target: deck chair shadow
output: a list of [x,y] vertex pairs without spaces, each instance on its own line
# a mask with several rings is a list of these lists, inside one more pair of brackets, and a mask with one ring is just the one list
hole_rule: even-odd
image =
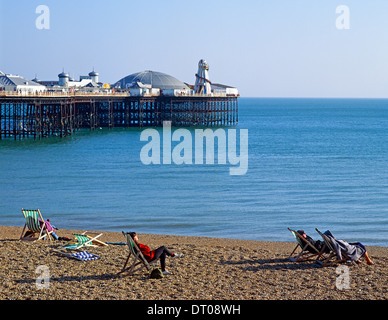
[[[325,242],[325,246],[329,249],[329,253],[323,260],[317,259],[316,262],[317,263],[323,267],[341,263],[352,260],[342,251],[341,253],[343,257],[341,257],[341,259],[338,258],[337,253],[329,237],[323,233],[321,233],[316,227],[315,229]],[[352,264],[356,265],[353,261],[352,262]]]
[[[25,218],[25,224],[23,229],[19,240],[30,240],[34,241],[43,239],[47,236],[48,240],[53,240],[52,236],[51,235],[52,231],[49,232],[39,209],[35,210],[30,210],[22,209],[22,212]],[[27,237],[23,237],[24,233],[26,229],[27,229],[33,233],[37,233],[39,234],[38,238]]]
[[[320,252],[317,248],[316,248],[302,236],[296,231],[289,228],[287,229],[292,233],[295,238],[297,242],[296,246],[289,256],[289,259],[294,262],[299,262],[308,260],[313,258],[316,257],[315,259],[319,258],[323,255],[325,248],[323,247]],[[296,252],[298,248],[301,249],[299,253]]]
[[[61,249],[72,250],[80,251],[81,248],[88,247],[105,246],[109,246],[106,243],[98,239],[99,237],[103,235],[103,233],[98,234],[96,233],[92,233],[85,231],[87,232],[85,232],[81,234],[73,234],[75,238],[71,241],[65,245],[60,247]],[[96,236],[92,236],[92,234],[94,235]]]
[[[127,274],[123,276],[128,276],[132,275],[137,271],[146,268],[148,272],[152,272],[153,268],[154,267],[150,266],[158,260],[151,261],[153,262],[148,262],[143,255],[135,242],[130,235],[130,234],[123,231],[123,235],[126,237],[127,243],[129,249],[129,253],[124,265],[121,271],[116,276],[122,275],[125,273]],[[131,263],[129,262],[131,257],[133,258]]]

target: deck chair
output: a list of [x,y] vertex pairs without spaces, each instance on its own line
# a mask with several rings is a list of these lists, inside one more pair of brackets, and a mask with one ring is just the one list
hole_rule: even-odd
[[[323,253],[325,248],[323,247],[320,252],[317,248],[316,248],[308,241],[296,231],[289,228],[287,229],[292,233],[295,238],[297,242],[296,246],[289,256],[289,259],[294,262],[299,262],[308,260],[314,257],[320,258]],[[295,253],[298,248],[300,249],[300,253]],[[313,252],[312,252],[307,249],[311,247]]]
[[[47,236],[49,240],[53,240],[52,236],[51,235],[52,231],[49,232],[39,209],[35,210],[30,210],[22,209],[23,214],[25,218],[25,224],[19,240],[34,240],[34,241],[43,239]],[[39,234],[38,238],[24,238],[23,235],[26,229],[34,233],[38,233]]]
[[[158,260],[151,261],[153,262],[148,262],[143,255],[135,242],[130,235],[130,234],[123,231],[123,235],[125,236],[127,240],[127,244],[129,249],[129,253],[125,263],[122,269],[117,275],[120,275],[127,272],[126,276],[133,275],[136,271],[140,270],[145,267],[148,271],[149,272],[151,272],[153,268],[152,269],[152,264]],[[132,255],[132,258],[133,256],[132,262],[129,266],[129,261]]]
[[65,256],[69,258],[78,260],[79,261],[87,261],[100,259],[100,257],[90,253],[86,251],[82,251],[75,253],[70,253],[61,251],[54,249],[51,250],[51,251],[57,254],[59,254]]
[[92,237],[92,236],[88,234],[93,234],[91,233],[85,232],[81,234],[74,234],[75,238],[67,244],[61,247],[61,249],[72,250],[80,251],[81,248],[86,247],[96,247],[97,245],[104,246],[109,246],[106,243],[97,239],[98,238],[104,234],[99,234],[93,233],[97,236]]
[[323,233],[321,233],[316,227],[315,229],[322,238],[324,241],[326,246],[330,251],[327,257],[326,257],[322,260],[317,259],[316,262],[317,263],[321,265],[322,267],[345,262],[350,260],[353,265],[357,264],[349,258],[344,252],[341,252],[341,253],[343,257],[339,259],[331,241],[329,237]]

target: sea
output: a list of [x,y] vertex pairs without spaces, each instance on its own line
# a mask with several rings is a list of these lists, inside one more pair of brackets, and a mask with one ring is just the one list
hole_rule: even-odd
[[[24,226],[24,218],[20,209],[40,209],[42,215],[60,229],[71,229],[113,231],[133,231],[144,233],[272,241],[295,241],[288,229],[303,230],[316,240],[320,238],[315,228],[322,232],[329,230],[338,238],[349,242],[358,241],[371,246],[388,246],[388,99],[243,98],[239,99],[239,121],[237,126],[222,128],[230,139],[229,130],[236,130],[237,153],[242,150],[239,138],[244,129],[248,131],[248,170],[242,175],[230,175],[231,162],[221,163],[216,155],[214,163],[175,163],[145,164],[140,154],[151,140],[142,141],[141,134],[146,129],[120,128],[76,131],[72,136],[17,140],[7,138],[0,141],[0,226]],[[196,128],[187,128],[194,140]],[[162,128],[156,129],[163,140]],[[172,151],[180,142],[172,142]],[[214,139],[216,154],[218,140]],[[192,159],[197,147],[193,146]]]

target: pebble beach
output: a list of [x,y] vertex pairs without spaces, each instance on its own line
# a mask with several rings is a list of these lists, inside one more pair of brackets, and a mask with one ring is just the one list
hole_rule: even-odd
[[[375,264],[369,267],[364,260],[356,266],[349,264],[349,287],[345,289],[338,289],[337,280],[339,276],[337,266],[321,267],[310,261],[298,263],[291,261],[287,258],[297,243],[291,242],[271,242],[195,237],[164,235],[139,234],[140,242],[146,244],[152,249],[165,245],[174,252],[183,254],[181,258],[167,258],[167,270],[172,273],[160,279],[150,279],[145,268],[131,276],[118,276],[128,255],[128,246],[119,244],[126,241],[122,233],[101,231],[102,235],[99,239],[111,244],[101,247],[87,247],[87,251],[99,257],[97,260],[81,261],[57,254],[52,251],[67,243],[63,241],[19,241],[22,227],[0,227],[0,300],[7,300],[241,300],[388,300],[388,247],[367,247],[368,253]],[[45,270],[49,280],[48,285],[43,288],[38,285],[37,278],[42,275],[41,270]],[[57,232],[58,236],[73,238],[73,233],[79,233],[87,230],[61,230]]]

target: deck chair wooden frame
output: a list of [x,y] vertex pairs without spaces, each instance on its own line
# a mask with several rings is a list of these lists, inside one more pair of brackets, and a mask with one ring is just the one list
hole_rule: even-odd
[[[129,253],[127,258],[122,269],[117,275],[122,275],[125,273],[127,274],[123,276],[128,276],[132,275],[137,271],[141,270],[145,267],[148,271],[149,272],[151,272],[153,268],[152,269],[151,265],[158,260],[151,261],[153,262],[148,262],[143,255],[135,242],[130,235],[130,234],[123,231],[123,235],[125,236],[127,240],[127,244],[129,249]],[[129,266],[129,262],[132,255],[132,262]]]
[[351,260],[353,265],[356,265],[355,262],[350,259],[343,251],[341,252],[343,256],[342,259],[339,259],[335,250],[329,237],[322,233],[316,228],[315,229],[322,238],[324,241],[326,246],[330,251],[327,257],[326,257],[322,260],[317,259],[316,262],[317,263],[324,267],[328,266],[345,262]]
[[[104,242],[97,239],[103,235],[103,233],[97,234],[99,233],[91,233],[87,231],[86,231],[81,234],[72,234],[76,237],[74,239],[65,245],[61,247],[61,249],[72,250],[80,251],[81,248],[86,247],[96,247],[97,245],[102,246],[107,246],[109,245]],[[93,234],[96,236],[92,236],[88,234]]]
[[[289,259],[294,262],[299,262],[308,260],[317,257],[316,259],[320,258],[324,252],[325,248],[324,246],[321,250],[321,251],[315,248],[315,247],[296,231],[289,228],[287,229],[292,233],[296,240],[298,244],[296,246],[289,256]],[[314,252],[314,253],[311,252],[307,250],[308,247],[312,248]],[[298,248],[300,249],[300,253],[295,253]]]
[[[24,216],[25,220],[25,224],[23,229],[19,240],[30,240],[35,241],[44,239],[47,235],[47,237],[50,241],[54,239],[52,238],[51,234],[53,231],[48,232],[46,225],[42,215],[39,209],[35,210],[31,210],[23,209],[22,207],[22,212]],[[30,230],[30,231],[35,233],[39,233],[39,234],[38,238],[27,238],[23,237],[24,233],[26,229]]]
[[98,246],[108,246],[108,244],[98,239],[100,237],[104,234],[103,233],[99,233],[87,231],[86,231],[81,234],[86,236],[91,240],[91,244],[94,245],[94,243]]

